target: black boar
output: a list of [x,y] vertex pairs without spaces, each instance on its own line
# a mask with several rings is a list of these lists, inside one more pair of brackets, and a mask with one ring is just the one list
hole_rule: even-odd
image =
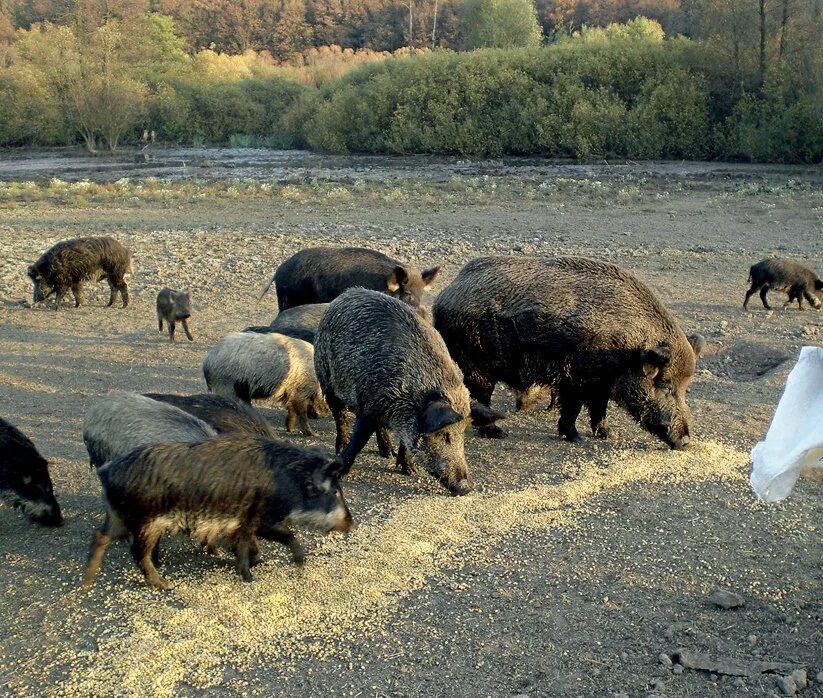
[[416,308],[420,307],[424,289],[428,288],[439,272],[439,267],[428,268],[422,271],[393,259],[382,253],[369,249],[349,247],[343,248],[317,247],[302,250],[283,262],[278,268],[261,295],[261,300],[271,285],[275,284],[280,311],[300,305],[326,303],[332,301],[349,288],[360,287],[375,290],[397,298]]
[[107,505],[105,523],[93,538],[83,583],[87,589],[91,586],[101,566],[105,550],[112,541],[127,538],[131,543],[131,552],[150,586],[166,590],[172,585],[157,572],[152,554],[164,532],[186,532],[211,549],[221,540],[228,540],[236,557],[236,570],[245,582],[253,581],[250,569],[257,555],[257,537],[276,541],[289,547],[296,563],[302,563],[306,555],[289,526],[303,525],[325,532],[333,531],[349,532],[354,526],[339,485],[342,463],[314,449],[301,448],[284,442],[243,434],[225,434],[204,442],[157,444],[139,449],[98,469]]
[[314,344],[318,324],[328,307],[328,303],[315,303],[297,306],[280,311],[271,324],[272,330],[281,334],[297,338]]
[[63,522],[62,513],[54,495],[47,462],[39,453],[31,440],[12,424],[0,418],[0,499],[21,510],[32,520],[40,524],[50,526],[60,526]]
[[797,300],[799,309],[803,310],[803,297],[807,300],[811,306],[817,309],[821,308],[821,302],[818,297],[823,289],[823,282],[811,269],[793,261],[782,259],[773,258],[764,260],[750,267],[749,280],[752,286],[746,292],[743,307],[746,309],[751,296],[759,290],[763,306],[767,309],[771,309],[766,297],[769,290],[781,291],[787,294],[788,298],[783,305],[784,310],[792,301]]
[[[332,302],[320,322],[316,340],[315,365],[317,376],[335,420],[337,429],[336,449],[345,464],[344,475],[372,434],[381,427],[391,429],[400,442],[397,459],[406,471],[421,465],[454,494],[464,494],[471,490],[464,451],[464,433],[470,417],[470,400],[459,369],[452,360],[439,334],[407,305],[393,298],[372,290],[351,289]],[[349,433],[349,410],[356,416],[353,432]]]
[[68,240],[57,243],[42,255],[28,270],[28,275],[34,285],[34,304],[46,300],[50,295],[55,294],[55,309],[59,308],[60,302],[70,289],[73,293],[76,308],[83,304],[82,285],[86,282],[96,283],[106,278],[110,288],[109,306],[113,305],[117,291],[121,295],[123,309],[128,306],[129,300],[128,288],[124,278],[126,274],[132,272],[132,255],[121,243],[110,237],[89,237]]
[[276,433],[270,424],[260,412],[244,402],[210,393],[187,396],[183,396],[167,394],[147,393],[145,397],[172,405],[190,414],[207,423],[218,433],[229,433],[236,432],[254,434],[276,439]]
[[676,449],[688,444],[692,420],[684,396],[695,370],[696,352],[705,342],[698,334],[688,340],[675,320],[649,288],[630,272],[605,262],[577,257],[546,259],[519,256],[478,258],[465,265],[451,285],[440,293],[433,306],[434,322],[465,378],[471,396],[488,405],[497,382],[503,382],[520,392],[536,385],[549,387],[560,406],[559,433],[573,443],[581,440],[575,424],[583,405],[588,406],[593,434],[606,437],[605,415],[610,398],[623,407],[646,429]]
[[263,334],[235,332],[221,339],[208,353],[203,362],[203,372],[208,390],[224,397],[235,397],[246,402],[256,399],[273,398],[287,410],[286,429],[291,432],[298,422],[303,433],[307,435],[313,434],[308,422],[308,416],[328,413],[315,373],[313,360],[314,350],[312,345],[301,340],[279,334]]
[[108,461],[124,456],[140,446],[163,442],[190,442],[209,438],[218,434],[209,424],[174,406],[133,393],[117,393],[103,398],[91,406],[84,417],[83,437],[92,467],[97,467]]
[[176,291],[164,287],[158,294],[156,301],[156,308],[158,320],[159,332],[163,332],[163,322],[167,322],[170,341],[174,342],[176,323],[181,322],[186,335],[190,342],[194,340],[188,325],[188,320],[191,316],[191,307],[188,293]]

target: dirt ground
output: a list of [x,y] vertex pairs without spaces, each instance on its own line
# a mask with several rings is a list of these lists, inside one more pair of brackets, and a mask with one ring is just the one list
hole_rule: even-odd
[[[219,184],[249,153],[199,154],[205,165],[190,175],[219,187],[213,195],[133,192],[129,195],[60,197],[51,178],[138,181],[147,174],[127,164],[73,165],[70,155],[13,157],[0,164],[0,180],[36,183],[24,190],[0,188],[0,413],[28,434],[48,460],[67,524],[58,530],[38,528],[8,508],[0,508],[0,693],[11,695],[682,696],[772,696],[782,675],[802,667],[810,679],[800,696],[823,693],[823,611],[823,484],[802,479],[790,499],[768,506],[756,501],[748,485],[749,450],[764,434],[788,372],[802,345],[821,343],[821,315],[814,311],[764,310],[755,296],[747,313],[741,307],[749,265],[774,252],[823,271],[823,173],[819,167],[800,169],[690,163],[574,165],[538,162],[470,163],[461,160],[287,157],[275,167],[264,158],[242,176],[270,183],[249,196]],[[368,445],[345,484],[350,506],[361,527],[348,538],[305,536],[310,558],[296,569],[277,545],[264,543],[255,583],[243,585],[227,557],[208,558],[186,539],[169,541],[163,567],[175,589],[160,593],[145,586],[124,545],[111,546],[96,586],[88,596],[77,591],[91,533],[103,518],[99,485],[89,470],[81,435],[84,410],[110,390],[203,392],[202,355],[222,335],[252,324],[267,324],[276,312],[273,294],[257,304],[256,296],[279,262],[302,247],[319,244],[368,246],[420,265],[442,264],[437,293],[471,257],[488,254],[580,254],[605,258],[630,268],[654,287],[688,332],[702,332],[709,342],[688,398],[695,420],[691,450],[671,453],[612,406],[613,438],[572,445],[557,439],[555,414],[540,406],[507,418],[508,440],[467,439],[467,455],[478,492],[451,499],[432,479],[401,476]],[[89,288],[84,308],[31,308],[26,266],[57,240],[88,234],[112,234],[134,251],[133,304],[126,310],[104,308],[108,287]],[[163,284],[191,290],[195,341],[172,344],[155,330],[154,297]],[[680,648],[738,660],[750,669],[765,661],[782,663],[778,671],[739,677],[670,665]],[[743,595],[745,606],[723,611],[706,598],[717,584]],[[333,422],[321,419],[316,440],[289,434],[297,442],[333,446]],[[499,388],[493,404],[512,412],[511,393]],[[283,411],[260,405],[282,430]],[[150,176],[171,177],[161,166]]]

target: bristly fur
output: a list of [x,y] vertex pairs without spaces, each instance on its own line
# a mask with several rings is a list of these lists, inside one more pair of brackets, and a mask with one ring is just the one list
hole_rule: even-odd
[[234,398],[229,398],[210,393],[185,396],[167,394],[147,393],[146,397],[172,405],[206,422],[219,433],[229,433],[236,432],[254,434],[276,439],[276,433],[273,427],[260,412],[251,406]]
[[107,279],[110,289],[109,306],[113,305],[116,294],[120,293],[124,309],[129,303],[128,287],[123,277],[133,271],[131,253],[120,243],[112,237],[87,237],[62,241],[51,247],[29,268],[28,275],[34,283],[34,303],[41,302],[54,293],[56,297],[56,309],[64,296],[71,290],[77,307],[83,304],[82,285],[89,282],[95,283]]
[[45,525],[58,526],[63,522],[61,510],[54,495],[47,462],[40,454],[31,440],[16,427],[0,417],[0,497],[12,506],[21,510],[32,520]]
[[439,266],[424,270],[403,263],[375,250],[353,247],[316,247],[302,250],[283,262],[262,292],[261,298],[275,282],[279,311],[301,305],[331,302],[349,288],[358,287],[374,290],[393,296],[416,308],[421,306],[423,292],[435,279],[439,271]]
[[521,256],[477,258],[465,265],[453,282],[439,294],[433,306],[434,322],[462,371],[472,397],[488,405],[496,382],[504,382],[517,391],[527,391],[533,386],[548,386],[561,405],[560,433],[575,442],[580,439],[574,424],[582,405],[589,406],[593,431],[602,437],[607,403],[611,398],[623,406],[644,426],[671,445],[686,445],[691,419],[683,395],[695,370],[696,350],[705,344],[700,336],[688,340],[672,315],[642,281],[626,270],[606,262],[578,257],[549,259]]
[[97,467],[108,461],[124,456],[138,447],[161,442],[191,442],[205,439],[217,435],[216,430],[202,420],[172,405],[133,393],[123,392],[104,397],[90,407],[84,416],[83,437],[92,467]]
[[291,521],[313,524],[326,532],[330,530],[348,531],[354,526],[338,483],[341,464],[318,449],[302,448],[288,443],[245,434],[225,434],[204,442],[175,444],[156,444],[138,449],[98,469],[108,507],[106,522],[93,539],[84,581],[89,586],[99,570],[106,547],[114,540],[129,537],[133,556],[151,585],[162,589],[171,586],[157,572],[151,556],[164,532],[186,532],[208,546],[228,539],[237,559],[237,570],[246,582],[253,580],[249,569],[257,550],[257,536],[281,542],[291,548],[296,562],[302,562],[303,552],[287,525]]
[[[468,470],[463,450],[463,440],[470,413],[469,397],[459,369],[452,360],[440,335],[406,304],[373,290],[351,289],[332,302],[319,324],[316,341],[315,360],[317,375],[337,425],[337,446],[348,468],[371,434],[382,427],[391,429],[401,442],[399,457],[401,461],[407,455],[436,476],[452,491],[461,494],[468,491]],[[347,410],[353,412],[357,418],[350,442]]]

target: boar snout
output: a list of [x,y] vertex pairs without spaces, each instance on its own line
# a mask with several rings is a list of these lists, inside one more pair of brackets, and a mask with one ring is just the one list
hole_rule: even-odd
[[467,494],[473,490],[473,486],[466,477],[456,482],[443,481],[443,483],[452,495],[457,496],[462,496]]

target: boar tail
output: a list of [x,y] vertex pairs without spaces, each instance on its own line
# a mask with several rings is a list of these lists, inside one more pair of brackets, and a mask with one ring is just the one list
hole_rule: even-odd
[[275,280],[275,275],[273,275],[269,281],[263,289],[261,294],[257,302],[259,302],[265,295],[271,287]]

